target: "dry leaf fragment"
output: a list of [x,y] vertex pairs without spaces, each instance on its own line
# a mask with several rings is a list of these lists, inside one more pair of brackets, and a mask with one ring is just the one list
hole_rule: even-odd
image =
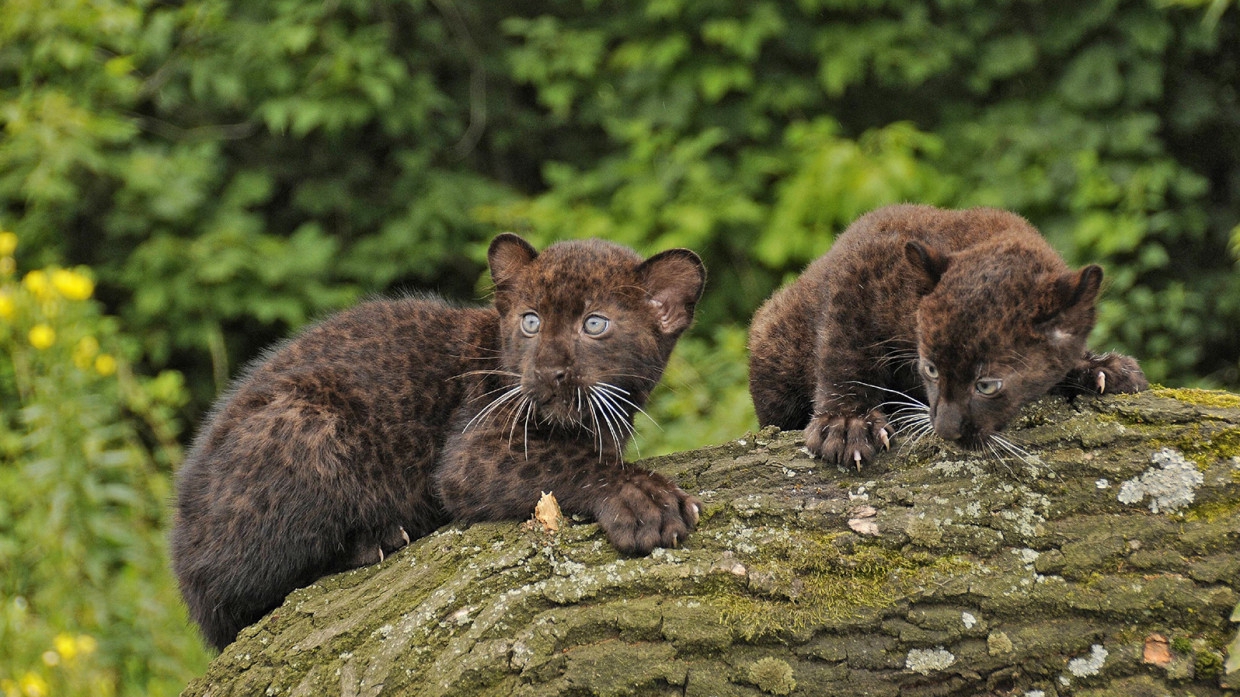
[[548,533],[558,532],[564,523],[564,518],[557,500],[551,492],[542,492],[542,496],[535,506],[533,520],[541,525],[544,531]]
[[1172,657],[1169,646],[1169,641],[1165,636],[1155,633],[1146,637],[1144,645],[1143,656],[1143,662],[1147,664],[1151,664],[1164,667],[1171,663]]
[[878,527],[876,523],[873,519],[865,518],[855,518],[848,521],[849,527],[854,531],[862,535],[875,536],[879,535]]

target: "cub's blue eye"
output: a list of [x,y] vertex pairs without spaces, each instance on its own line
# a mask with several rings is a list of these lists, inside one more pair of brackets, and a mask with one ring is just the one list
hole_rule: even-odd
[[922,366],[922,370],[926,377],[932,380],[937,380],[939,376],[939,372],[936,366],[932,363],[925,361]]
[[583,329],[586,334],[590,336],[599,336],[606,332],[610,325],[610,321],[602,316],[596,315],[590,315],[584,320]]
[[537,313],[529,312],[522,315],[521,322],[521,329],[524,334],[528,336],[532,336],[538,332],[540,328],[541,322],[540,318]]
[[978,393],[984,396],[992,396],[998,393],[1002,388],[1003,384],[1002,380],[987,378],[979,380],[975,383],[975,388]]

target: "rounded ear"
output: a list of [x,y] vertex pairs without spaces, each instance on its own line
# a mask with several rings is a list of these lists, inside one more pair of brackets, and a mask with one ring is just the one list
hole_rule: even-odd
[[697,254],[687,249],[671,249],[652,256],[638,267],[639,277],[664,334],[677,335],[685,330],[692,321],[696,303],[701,295],[705,280],[705,269]]
[[515,233],[505,232],[495,237],[490,244],[488,251],[488,263],[493,281],[498,290],[503,291],[509,286],[518,272],[536,258],[538,253],[529,243]]
[[1068,272],[1056,280],[1056,293],[1060,301],[1059,313],[1083,304],[1092,305],[1099,293],[1103,276],[1103,269],[1095,263],[1087,266],[1078,272]]
[[905,247],[905,256],[914,269],[924,275],[925,283],[923,287],[923,295],[933,290],[950,264],[950,257],[917,241],[908,241]]
[[1058,277],[1051,288],[1047,309],[1034,318],[1034,324],[1046,327],[1052,339],[1060,343],[1074,337],[1086,335],[1094,323],[1094,304],[1100,291],[1104,271],[1097,265],[1089,265],[1079,271],[1069,271]]

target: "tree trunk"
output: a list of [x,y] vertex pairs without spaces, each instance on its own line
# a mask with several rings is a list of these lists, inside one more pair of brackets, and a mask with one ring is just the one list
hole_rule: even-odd
[[737,441],[647,461],[706,501],[701,525],[684,546],[639,558],[619,557],[595,524],[577,522],[553,534],[514,522],[445,527],[374,566],[330,577],[292,594],[284,605],[240,636],[185,693],[189,695],[799,695],[1197,695],[1236,695],[1240,674],[1224,675],[1225,650],[1236,630],[1229,618],[1240,597],[1240,396],[1191,390],[1157,390],[1141,395],[1065,401],[1051,397],[1028,408],[1007,434],[1033,455],[1026,461],[958,450],[927,437],[915,446],[900,441],[860,473],[809,458],[798,434],[753,433]]

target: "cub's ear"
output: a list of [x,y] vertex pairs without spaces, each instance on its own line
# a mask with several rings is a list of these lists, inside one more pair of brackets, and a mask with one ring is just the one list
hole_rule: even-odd
[[499,291],[507,290],[517,273],[536,258],[538,253],[531,245],[518,235],[510,232],[505,232],[494,238],[488,249],[488,262],[493,282]]
[[1100,266],[1092,264],[1077,272],[1069,272],[1056,279],[1055,292],[1059,302],[1059,312],[1063,312],[1079,306],[1093,305],[1099,293],[1104,272]]
[[909,241],[905,247],[905,256],[914,269],[923,275],[925,281],[923,285],[922,294],[927,294],[933,290],[950,264],[950,257],[917,241]]
[[687,249],[671,249],[652,256],[638,267],[639,278],[658,319],[661,331],[666,335],[678,335],[686,329],[692,321],[696,304],[701,295],[705,280],[705,269],[698,255]]
[[1095,312],[1094,305],[1099,294],[1104,271],[1097,265],[1089,265],[1078,272],[1074,271],[1065,273],[1055,280],[1047,300],[1048,305],[1035,319],[1035,325],[1042,325],[1049,334],[1052,340],[1058,343],[1086,336],[1093,327]]

